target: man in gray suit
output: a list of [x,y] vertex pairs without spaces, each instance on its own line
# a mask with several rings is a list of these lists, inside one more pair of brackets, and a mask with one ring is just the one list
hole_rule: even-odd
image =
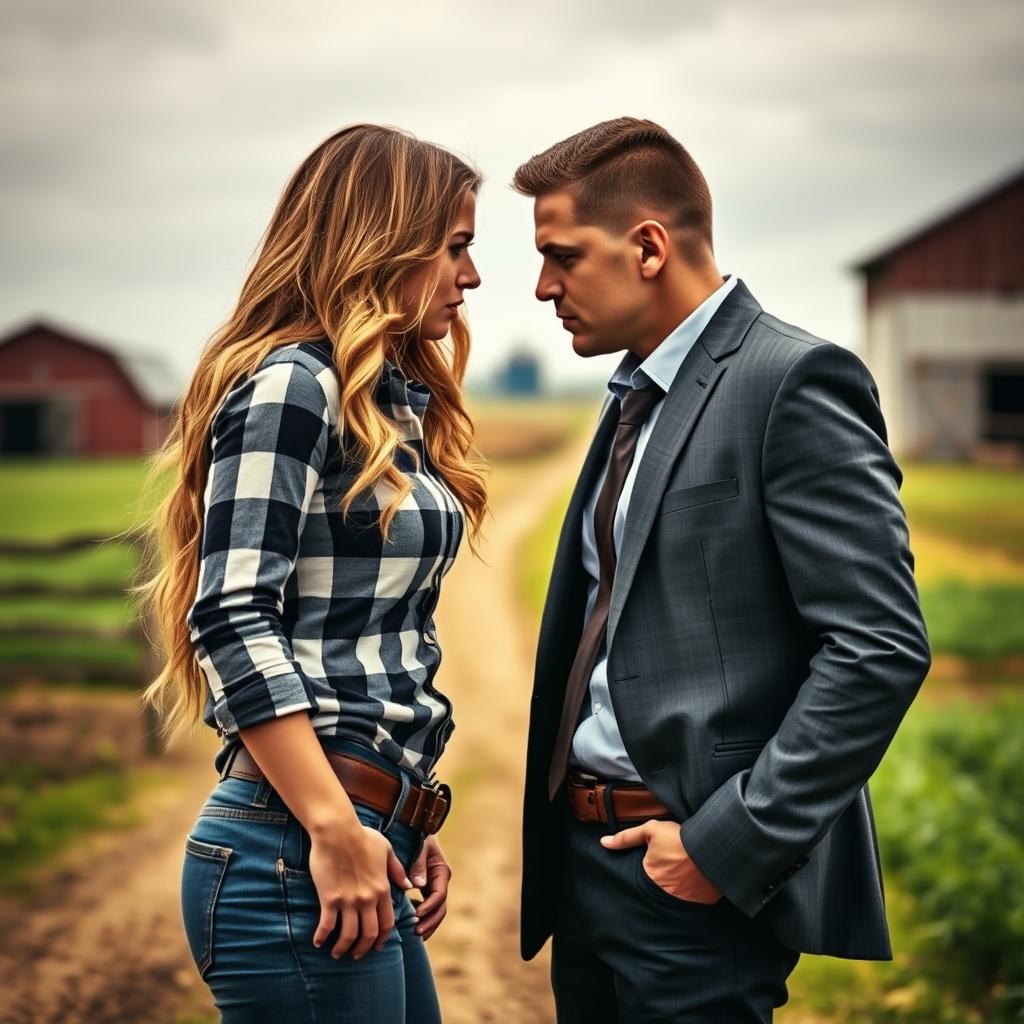
[[536,298],[552,302],[581,357],[623,351],[561,531],[539,637],[526,773],[521,945],[530,960],[552,934],[552,980],[560,1022],[767,1021],[788,996],[786,980],[802,952],[866,959],[892,959],[868,782],[927,673],[931,661],[899,490],[903,476],[890,452],[874,379],[857,355],[766,314],[741,280],[720,275],[713,256],[710,193],[700,170],[680,143],[651,121],[621,118],[579,132],[519,167],[513,187],[535,200],[536,245],[544,257]]

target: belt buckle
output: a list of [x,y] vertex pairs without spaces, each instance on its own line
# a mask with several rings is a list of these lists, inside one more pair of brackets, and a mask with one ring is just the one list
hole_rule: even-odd
[[428,801],[424,808],[422,821],[420,826],[423,832],[429,835],[438,832],[446,820],[451,808],[452,799],[450,787],[444,783],[438,783],[431,785],[423,785],[424,792],[428,794]]

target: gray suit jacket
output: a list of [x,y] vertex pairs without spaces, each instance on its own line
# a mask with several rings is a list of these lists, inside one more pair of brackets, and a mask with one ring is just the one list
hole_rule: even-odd
[[[875,382],[857,355],[769,316],[740,280],[682,363],[655,426],[636,477],[614,582],[607,633],[609,688],[624,744],[642,779],[681,822],[683,843],[698,868],[745,915],[763,917],[779,939],[796,950],[862,959],[891,959],[879,854],[867,784],[928,672],[931,651],[919,604],[900,488],[903,476],[889,450]],[[557,898],[556,822],[545,783],[567,677],[583,624],[587,587],[580,560],[582,508],[608,451],[615,424],[606,410],[578,481],[562,528],[543,616],[537,655],[526,772],[521,940],[523,958],[531,959],[550,935]]]

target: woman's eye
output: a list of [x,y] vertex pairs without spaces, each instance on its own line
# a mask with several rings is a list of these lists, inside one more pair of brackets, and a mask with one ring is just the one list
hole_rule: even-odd
[[462,255],[462,254],[472,243],[462,243],[451,247],[450,248],[451,255],[456,258]]

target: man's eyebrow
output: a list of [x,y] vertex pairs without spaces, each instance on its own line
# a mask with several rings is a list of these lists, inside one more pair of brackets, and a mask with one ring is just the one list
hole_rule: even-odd
[[550,255],[558,255],[577,254],[580,250],[575,247],[561,244],[554,242],[548,242],[537,248],[541,254]]

